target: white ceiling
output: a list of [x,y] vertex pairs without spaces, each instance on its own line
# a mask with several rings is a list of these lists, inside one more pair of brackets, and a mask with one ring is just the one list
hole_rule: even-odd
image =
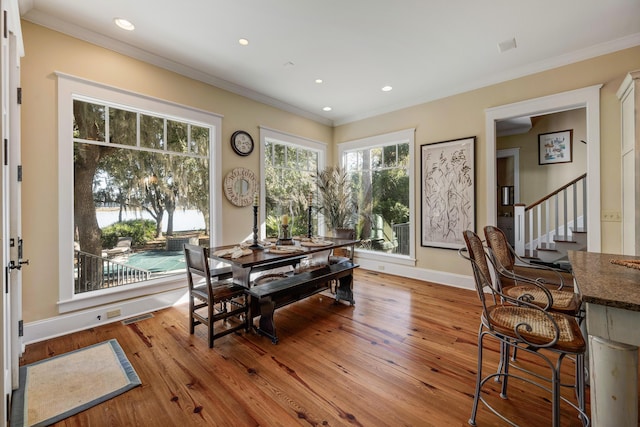
[[[414,105],[640,44],[640,0],[548,0],[526,1],[502,0],[127,0],[19,0],[20,10],[24,19],[121,52],[231,91],[330,125],[337,125]],[[123,31],[113,24],[114,17],[126,18],[137,26],[134,32]],[[499,53],[498,44],[514,39],[518,47]],[[242,37],[251,43],[244,48],[237,42]],[[394,87],[390,92],[380,91],[385,84]],[[333,111],[323,112],[324,106],[331,106]],[[314,83],[317,78],[324,79],[322,84]]]

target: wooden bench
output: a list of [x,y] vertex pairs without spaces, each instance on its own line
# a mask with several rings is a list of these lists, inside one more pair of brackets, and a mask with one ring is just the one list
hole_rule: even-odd
[[269,337],[275,345],[278,341],[273,317],[275,309],[289,304],[328,289],[328,283],[332,280],[338,280],[339,284],[336,290],[336,301],[347,300],[351,305],[355,304],[353,297],[352,286],[353,282],[352,277],[353,269],[359,266],[350,262],[345,262],[340,264],[328,265],[322,268],[294,275],[253,287],[247,290],[251,300],[250,305],[250,320],[260,314],[259,325],[256,329],[258,333]]

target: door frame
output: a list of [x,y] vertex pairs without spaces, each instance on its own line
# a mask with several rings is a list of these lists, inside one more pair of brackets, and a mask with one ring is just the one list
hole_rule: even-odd
[[589,193],[587,204],[587,251],[600,252],[601,248],[601,231],[600,216],[601,198],[600,189],[601,185],[600,172],[600,90],[603,84],[593,86],[500,106],[485,109],[486,150],[487,166],[486,195],[487,199],[487,224],[496,225],[497,220],[496,197],[496,121],[514,118],[529,115],[541,115],[582,108],[586,108],[587,168],[587,186]]

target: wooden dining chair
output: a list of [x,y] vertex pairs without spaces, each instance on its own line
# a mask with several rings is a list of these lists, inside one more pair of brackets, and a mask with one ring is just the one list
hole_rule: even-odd
[[[184,248],[189,292],[189,326],[190,334],[194,334],[196,325],[203,324],[208,327],[208,344],[211,349],[214,344],[214,340],[221,337],[244,328],[247,332],[249,327],[247,297],[243,286],[235,285],[231,279],[213,280],[209,262],[208,250],[199,246],[189,244],[185,244]],[[217,322],[219,330],[215,327]]]
[[[333,249],[332,253],[329,258],[329,264],[335,264],[348,261],[353,263],[353,259],[355,250],[355,244],[345,247],[337,248]],[[355,230],[350,228],[337,228],[334,233],[334,237],[341,239],[355,240],[356,234]]]
[[[350,246],[337,248],[333,249],[329,257],[329,264],[337,264],[347,262],[353,262],[355,250],[355,244]],[[337,228],[333,233],[335,238],[353,240],[355,240],[356,234],[355,230],[350,228]],[[336,294],[336,289],[338,284],[336,279],[329,282],[329,289],[332,294]]]
[[[492,280],[491,271],[492,260],[489,256],[482,242],[476,233],[466,229],[463,234],[466,246],[459,250],[459,254],[471,263],[476,290],[482,306],[481,322],[478,334],[478,354],[476,383],[471,416],[468,423],[475,427],[478,408],[480,401],[500,418],[511,425],[517,425],[498,410],[502,406],[491,399],[495,395],[487,390],[483,391],[485,384],[492,379],[499,379],[502,383],[500,397],[507,399],[508,379],[514,379],[551,392],[551,426],[560,427],[560,401],[565,402],[575,410],[583,425],[589,425],[589,419],[585,411],[585,379],[584,374],[586,344],[578,323],[575,317],[547,310],[522,298],[517,298],[502,292],[501,287]],[[500,356],[502,368],[487,375],[483,374],[484,341],[489,338],[496,340],[503,347],[523,352],[541,361],[537,363],[527,361],[532,366],[523,364],[511,365],[507,359],[510,351],[501,351]],[[562,364],[566,357],[575,359],[575,382],[562,384],[560,375]],[[561,386],[572,387],[575,392],[575,401],[561,394]],[[543,286],[534,282],[533,286],[537,287],[551,301],[549,290]],[[549,375],[545,376],[540,370],[548,368]]]

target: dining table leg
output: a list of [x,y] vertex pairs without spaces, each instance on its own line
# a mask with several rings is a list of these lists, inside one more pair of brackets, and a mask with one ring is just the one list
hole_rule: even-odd
[[346,275],[348,276],[341,277],[338,281],[338,286],[337,286],[335,299],[337,303],[341,300],[348,301],[351,305],[355,305],[355,301],[353,297],[353,275]]

